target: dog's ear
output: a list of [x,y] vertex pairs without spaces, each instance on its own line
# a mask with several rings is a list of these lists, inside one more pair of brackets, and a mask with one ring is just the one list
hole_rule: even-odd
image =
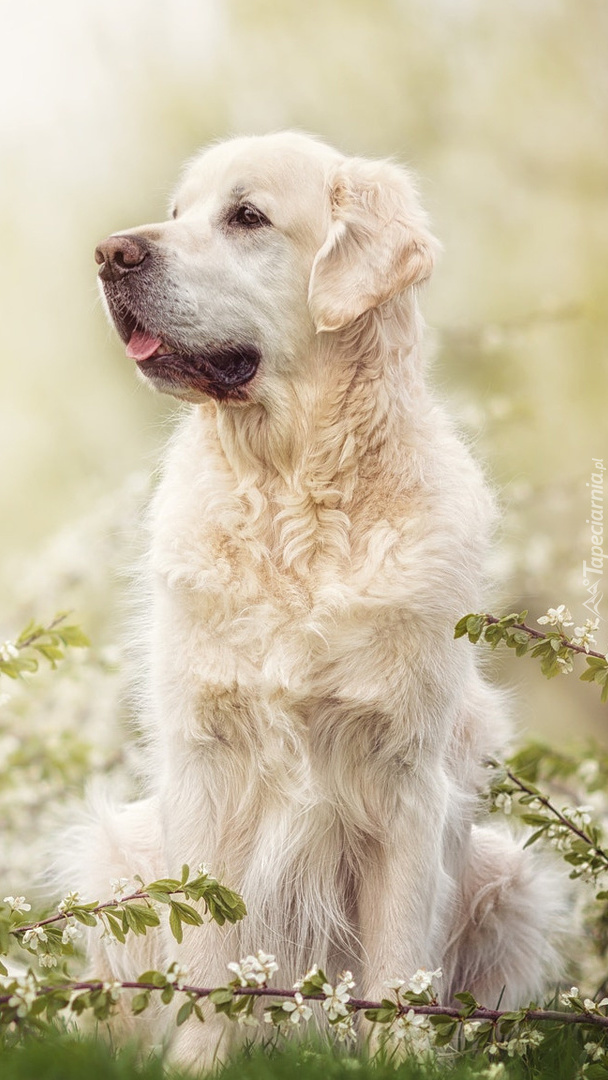
[[387,162],[374,162],[361,159],[347,159],[338,169],[330,183],[332,221],[327,238],[315,257],[311,273],[308,300],[316,331],[334,331],[354,321],[358,316],[429,277],[439,245],[427,228],[426,215],[420,206],[412,180],[404,169]]

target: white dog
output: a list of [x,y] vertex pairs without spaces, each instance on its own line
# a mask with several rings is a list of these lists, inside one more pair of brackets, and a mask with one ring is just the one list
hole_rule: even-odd
[[[154,387],[191,403],[168,449],[150,520],[149,703],[144,719],[150,746],[148,793],[140,803],[102,811],[87,835],[79,887],[90,896],[105,896],[111,877],[158,877],[203,860],[244,896],[250,915],[234,929],[208,925],[187,935],[181,948],[152,934],[129,948],[93,946],[92,964],[98,975],[133,977],[150,964],[185,963],[191,984],[222,985],[229,976],[226,963],[259,948],[277,955],[282,985],[289,985],[316,961],[332,981],[345,966],[354,972],[360,994],[378,1000],[388,979],[442,966],[444,1001],[464,987],[488,1004],[520,1004],[541,989],[552,955],[546,939],[547,884],[535,863],[502,832],[474,825],[483,758],[498,752],[505,737],[502,700],[476,669],[476,651],[452,637],[459,616],[482,607],[483,566],[494,509],[482,475],[424,384],[417,286],[431,274],[436,246],[409,175],[394,164],[350,158],[302,134],[285,133],[215,144],[189,164],[176,191],[171,220],[114,234],[96,250],[107,307],[138,369]],[[180,1028],[178,1054],[187,1061],[208,1061],[219,1036],[219,1020]]]

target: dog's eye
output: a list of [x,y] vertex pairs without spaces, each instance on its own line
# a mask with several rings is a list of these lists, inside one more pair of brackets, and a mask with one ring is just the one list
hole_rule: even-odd
[[178,214],[178,212],[177,207],[174,207],[172,211],[171,216],[173,219],[177,218]]
[[230,224],[236,225],[251,229],[269,226],[271,223],[267,217],[259,210],[255,207],[248,204],[241,204],[230,219]]

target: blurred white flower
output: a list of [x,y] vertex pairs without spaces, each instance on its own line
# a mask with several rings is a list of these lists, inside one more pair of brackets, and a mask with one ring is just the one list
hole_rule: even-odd
[[117,980],[107,981],[102,983],[102,989],[109,994],[111,1001],[116,1002],[118,1000],[123,988],[121,982]]
[[177,989],[182,989],[188,974],[188,968],[184,966],[181,966],[175,963],[170,968],[166,976],[167,982],[175,985]]
[[594,782],[598,776],[599,772],[599,764],[597,760],[591,758],[587,758],[578,766],[577,773],[584,784],[588,785]]
[[600,1043],[585,1043],[584,1049],[588,1058],[592,1061],[596,1061],[605,1056],[606,1050]]
[[574,625],[570,611],[562,604],[555,608],[549,608],[546,614],[538,618],[537,622],[542,625],[551,625],[560,628]]
[[63,914],[80,903],[80,896],[78,891],[71,891],[62,899],[58,905],[58,911]]
[[38,956],[39,962],[41,967],[46,968],[51,968],[57,966],[57,957],[49,953],[45,953]]
[[25,901],[25,896],[20,896],[16,897],[10,896],[5,896],[3,902],[9,905],[12,911],[17,912],[26,912],[31,910],[31,905]]
[[505,792],[500,792],[495,798],[495,806],[499,809],[506,815],[511,814],[512,808],[512,799],[511,795]]
[[30,973],[26,976],[16,980],[16,984],[8,1001],[10,1007],[17,1007],[17,1015],[22,1018],[26,1016],[32,1004],[36,999],[37,993],[37,985],[34,977]]
[[0,660],[8,663],[19,656],[19,651],[13,643],[9,641],[4,641],[0,646]]
[[23,945],[28,946],[35,950],[37,949],[39,944],[48,940],[47,934],[42,926],[34,926],[24,932],[22,939]]
[[354,1027],[354,1014],[349,1014],[337,1021],[332,1027],[332,1031],[339,1041],[343,1042],[356,1039],[356,1035]]
[[588,654],[590,644],[595,644],[594,632],[599,628],[599,619],[592,620],[588,619],[582,627],[575,627],[574,634],[572,640],[573,644],[583,647]]
[[466,1041],[472,1041],[476,1037],[477,1031],[480,1025],[481,1021],[466,1021],[463,1025],[463,1033]]
[[237,1015],[237,1023],[242,1026],[253,1027],[258,1027],[258,1021],[256,1017],[252,1015],[245,1012],[239,1012]]
[[79,926],[72,922],[65,926],[62,935],[62,944],[66,945],[70,944],[76,940],[81,936],[82,932]]
[[121,899],[126,894],[129,883],[129,878],[125,877],[116,878],[110,879],[110,884],[113,894],[117,899]]

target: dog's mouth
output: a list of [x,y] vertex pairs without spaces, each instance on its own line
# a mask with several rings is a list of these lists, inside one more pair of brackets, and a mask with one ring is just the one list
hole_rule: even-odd
[[126,355],[136,361],[138,368],[160,391],[190,400],[197,400],[208,395],[219,400],[248,400],[244,387],[254,378],[261,359],[260,351],[255,345],[228,341],[219,341],[192,352],[155,334],[144,325],[134,313],[123,307],[118,310],[108,297],[110,310],[118,331],[126,346]]

